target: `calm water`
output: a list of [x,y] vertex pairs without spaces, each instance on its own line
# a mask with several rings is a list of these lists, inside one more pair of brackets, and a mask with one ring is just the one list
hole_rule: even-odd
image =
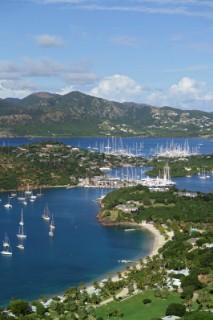
[[[12,209],[7,209],[2,205],[8,202],[8,197],[6,193],[1,195],[2,202],[0,206],[0,239],[3,239],[6,231],[9,236],[13,251],[12,257],[0,256],[0,304],[8,303],[11,297],[32,300],[44,295],[56,294],[73,285],[77,285],[81,282],[87,283],[101,277],[105,278],[108,271],[113,272],[126,266],[118,261],[124,259],[132,260],[147,255],[151,248],[152,242],[152,235],[147,232],[135,231],[126,233],[122,227],[103,227],[97,222],[96,217],[99,207],[94,200],[101,196],[101,190],[77,188],[69,189],[59,188],[43,190],[44,195],[36,199],[34,203],[28,202],[27,206],[24,206],[24,225],[27,235],[24,252],[16,248],[18,241],[17,235],[22,205],[16,198],[11,199]],[[51,213],[53,213],[56,227],[54,239],[49,237],[49,223],[42,219],[43,209],[47,201]]]
[[[125,232],[122,227],[103,227],[97,223],[96,217],[99,207],[94,200],[101,196],[102,192],[100,189],[90,189],[76,188],[70,189],[59,188],[43,190],[44,195],[33,203],[29,202],[23,209],[24,213],[25,228],[27,235],[25,242],[25,250],[21,252],[17,247],[17,235],[22,205],[15,198],[11,200],[13,207],[8,210],[2,205],[8,202],[8,193],[0,194],[2,201],[0,205],[0,245],[6,231],[9,236],[13,251],[13,257],[0,256],[0,304],[7,304],[12,297],[32,300],[44,295],[56,294],[73,285],[77,285],[81,282],[87,283],[100,278],[105,278],[107,272],[113,272],[126,266],[117,261],[122,259],[135,260],[148,254],[152,245],[152,235],[144,231]],[[117,146],[132,151],[136,150],[145,156],[150,156],[159,145],[165,145],[173,140],[175,143],[184,144],[185,139],[153,139],[125,138],[116,140]],[[203,181],[196,176],[190,178],[176,178],[177,188],[206,192],[213,191],[213,176]],[[75,138],[71,139],[56,139],[66,144],[95,150],[101,146],[111,143],[111,139],[103,138]],[[200,154],[208,154],[213,153],[213,144],[211,140],[197,138],[188,140],[190,148],[199,147]],[[56,226],[54,239],[48,236],[49,229],[48,223],[41,218],[45,203],[48,203],[49,209],[53,213]],[[9,139],[0,138],[0,145],[10,145],[15,146],[42,140],[38,139],[13,138]],[[139,175],[143,174],[144,168],[139,168]]]
[[[97,138],[93,138],[52,138],[52,140],[56,140],[64,143],[68,145],[79,147],[85,149],[97,151],[101,151],[106,150],[107,146],[114,149],[124,149],[135,154],[147,157],[151,156],[160,146],[164,147],[168,146],[172,143],[180,145],[182,148],[187,140],[191,151],[197,149],[200,154],[209,154],[213,153],[213,139],[191,138],[187,139],[183,138]],[[16,146],[39,141],[48,140],[41,138],[30,139],[22,138],[0,138],[0,146],[5,145]]]

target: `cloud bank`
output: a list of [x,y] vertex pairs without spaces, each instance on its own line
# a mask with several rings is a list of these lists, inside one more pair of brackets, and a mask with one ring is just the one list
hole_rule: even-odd
[[[183,76],[177,82],[172,84],[166,89],[160,89],[150,88],[146,83],[140,84],[132,78],[126,75],[116,74],[99,79],[97,75],[90,71],[90,65],[85,62],[79,62],[67,64],[46,58],[38,59],[33,59],[25,56],[19,63],[4,60],[0,61],[0,98],[13,97],[23,98],[33,92],[38,91],[44,91],[55,92],[63,94],[76,90],[95,96],[110,100],[121,102],[131,101],[132,102],[152,104],[161,107],[166,105],[173,107],[185,109],[195,109],[211,111],[213,104],[213,91],[209,90],[205,82],[197,80],[187,76]],[[149,87],[149,90],[145,89]]]

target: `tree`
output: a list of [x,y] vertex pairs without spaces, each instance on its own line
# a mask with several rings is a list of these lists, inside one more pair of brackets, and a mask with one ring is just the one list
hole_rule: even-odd
[[148,304],[152,302],[151,299],[147,298],[146,298],[144,299],[143,300],[143,304]]
[[30,312],[30,307],[28,302],[24,300],[18,299],[20,300],[12,300],[7,307],[7,309],[11,311],[14,315],[18,316],[21,315],[25,315]]
[[193,311],[195,312],[190,312],[185,315],[182,319],[183,320],[213,320],[213,313],[211,312],[206,312],[202,311],[198,312],[199,311]]
[[45,314],[46,310],[46,309],[42,303],[38,301],[36,301],[32,303],[36,308],[36,313],[39,315],[43,316]]
[[167,307],[166,312],[166,316],[173,315],[181,317],[185,315],[186,311],[186,307],[182,304],[178,303],[172,303]]
[[128,287],[128,292],[130,295],[133,294],[134,290],[134,284],[133,283],[129,283],[127,289]]
[[188,285],[190,286],[187,286],[183,288],[183,292],[181,294],[181,298],[186,299],[190,299],[194,296],[193,295],[195,289],[193,285]]

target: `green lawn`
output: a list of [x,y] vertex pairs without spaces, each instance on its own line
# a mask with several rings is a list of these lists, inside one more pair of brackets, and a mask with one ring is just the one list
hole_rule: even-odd
[[[171,293],[166,300],[154,297],[153,292],[151,291],[146,291],[145,293],[141,293],[137,295],[119,302],[112,302],[106,305],[97,308],[97,316],[102,316],[104,320],[108,319],[108,311],[113,309],[117,309],[123,313],[122,319],[127,320],[150,320],[155,317],[161,317],[165,316],[165,312],[167,307],[170,303],[179,303],[183,302],[178,293]],[[143,299],[148,298],[152,301],[149,305],[143,305]],[[118,320],[122,318],[117,317]],[[115,317],[110,319],[116,319]]]

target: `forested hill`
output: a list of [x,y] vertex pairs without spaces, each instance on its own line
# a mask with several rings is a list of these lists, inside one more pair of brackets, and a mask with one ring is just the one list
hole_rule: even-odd
[[144,104],[138,104],[133,102],[120,103],[90,96],[76,91],[63,95],[53,94],[45,92],[34,93],[22,99],[9,98],[7,99],[0,99],[0,135],[19,136],[110,136],[131,136],[160,137],[167,136],[171,137],[180,136],[188,137],[193,136],[213,136],[213,113],[209,113],[200,111],[182,110],[166,107],[161,108]]

